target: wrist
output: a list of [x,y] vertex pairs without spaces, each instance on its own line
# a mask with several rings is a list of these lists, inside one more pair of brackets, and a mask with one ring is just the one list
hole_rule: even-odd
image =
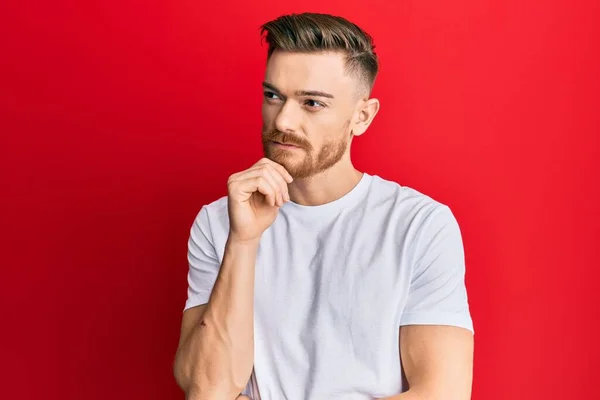
[[238,249],[255,250],[258,248],[260,241],[260,237],[255,239],[245,240],[239,239],[231,235],[230,235],[227,240],[226,244],[226,248],[234,249]]

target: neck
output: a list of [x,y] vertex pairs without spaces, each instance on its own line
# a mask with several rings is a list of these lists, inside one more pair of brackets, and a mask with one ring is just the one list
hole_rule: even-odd
[[297,204],[309,206],[316,206],[332,202],[342,197],[351,191],[356,186],[364,174],[356,169],[349,160],[339,160],[341,161],[326,171],[304,179],[295,179],[289,186],[289,192],[291,200]]

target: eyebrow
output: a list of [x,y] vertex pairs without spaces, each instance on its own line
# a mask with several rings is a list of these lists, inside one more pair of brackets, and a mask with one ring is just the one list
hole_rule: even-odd
[[[295,92],[296,95],[299,96],[320,97],[334,99],[333,95],[322,91],[310,90],[300,90]],[[277,93],[281,93],[275,86],[267,82],[263,82],[262,85],[263,87],[271,90]]]

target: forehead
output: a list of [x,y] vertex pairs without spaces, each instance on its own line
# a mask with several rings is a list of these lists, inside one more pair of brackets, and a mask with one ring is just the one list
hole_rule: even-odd
[[357,83],[355,79],[346,72],[344,54],[331,52],[323,53],[297,53],[274,51],[267,64],[265,76],[265,81],[275,86],[284,92],[300,90],[317,90],[335,94],[341,94],[354,90]]

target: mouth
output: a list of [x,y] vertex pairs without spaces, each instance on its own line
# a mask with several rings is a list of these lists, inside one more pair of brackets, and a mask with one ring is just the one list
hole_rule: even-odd
[[279,142],[275,141],[272,141],[273,144],[278,147],[285,149],[299,149],[300,147],[295,145],[284,143]]

